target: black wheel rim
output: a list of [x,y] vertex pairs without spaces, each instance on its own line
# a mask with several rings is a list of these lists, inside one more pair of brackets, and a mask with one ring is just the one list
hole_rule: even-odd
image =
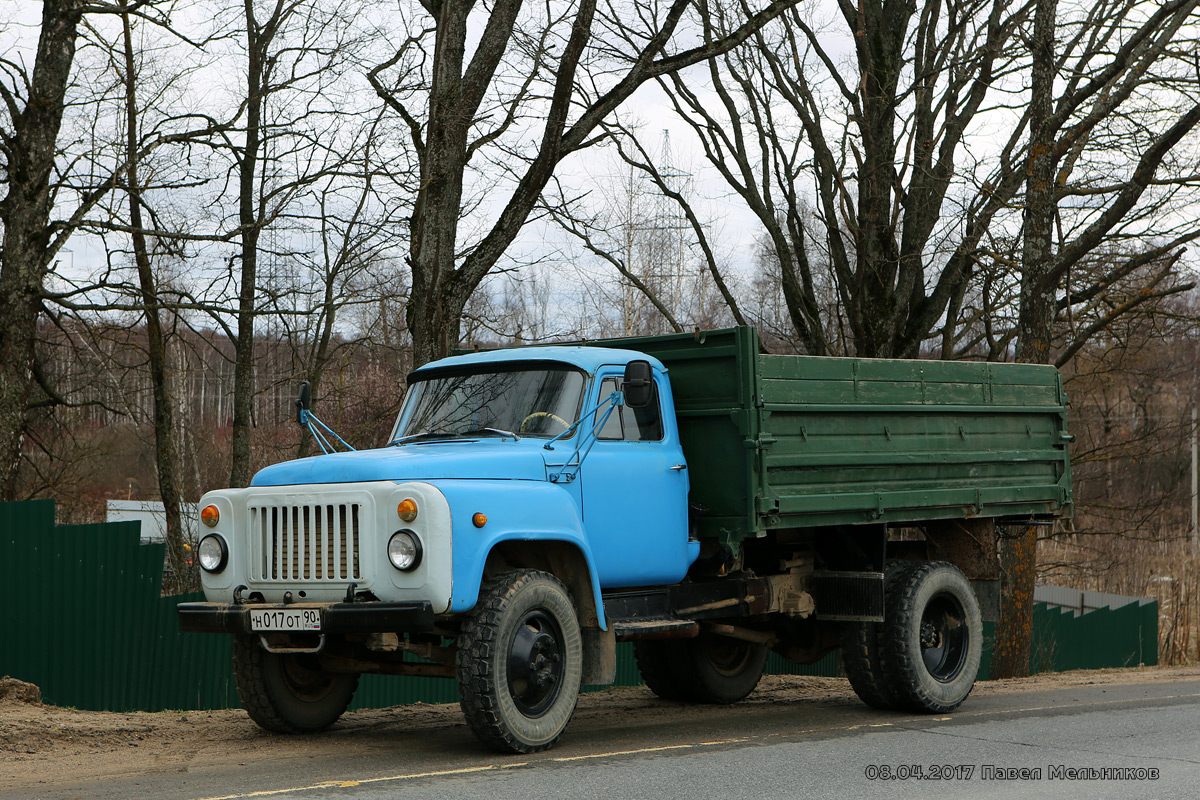
[[970,635],[963,606],[952,594],[942,592],[934,596],[926,606],[921,619],[919,637],[922,658],[927,670],[932,677],[940,682],[947,683],[952,681],[962,672],[970,645]]
[[706,637],[704,645],[706,655],[714,670],[721,675],[728,677],[734,677],[740,675],[747,667],[752,655],[752,647],[751,643],[726,637],[710,635]]
[[318,668],[313,658],[304,656],[282,656],[281,674],[288,689],[294,697],[307,702],[316,702],[328,695],[333,685],[332,676]]
[[561,630],[553,617],[545,609],[536,608],[524,614],[517,625],[508,653],[508,687],[511,698],[519,711],[527,717],[534,718],[544,715],[554,704],[562,689],[565,666]]

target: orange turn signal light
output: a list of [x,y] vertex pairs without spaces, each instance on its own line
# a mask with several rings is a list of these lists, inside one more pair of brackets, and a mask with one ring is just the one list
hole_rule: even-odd
[[204,507],[200,514],[200,518],[204,525],[211,528],[216,526],[219,521],[219,511],[215,505],[209,505]]
[[472,521],[475,527],[482,528],[486,524],[487,520],[487,516],[482,513],[475,513],[472,518]]
[[406,498],[399,503],[397,507],[398,516],[405,522],[412,522],[417,517],[418,509],[416,502],[410,498]]

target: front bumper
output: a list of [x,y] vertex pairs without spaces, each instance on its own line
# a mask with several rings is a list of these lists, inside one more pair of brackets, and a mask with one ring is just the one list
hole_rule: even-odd
[[[363,634],[393,632],[418,632],[431,630],[434,626],[434,616],[431,603],[427,601],[397,603],[368,601],[350,603],[273,605],[275,604],[253,604],[254,609],[281,610],[303,608],[316,608],[321,613],[321,634]],[[178,603],[177,609],[181,632],[245,634],[258,633],[250,628],[250,605],[201,602]]]

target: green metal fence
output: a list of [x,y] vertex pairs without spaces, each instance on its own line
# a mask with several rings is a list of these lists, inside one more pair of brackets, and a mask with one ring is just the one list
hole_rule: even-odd
[[1031,655],[1033,671],[1058,671],[1112,667],[1132,667],[1158,664],[1157,624],[1158,620],[1158,603],[1133,604],[1114,609],[1097,609],[1076,617],[1070,609],[1048,606],[1035,607],[1033,644]]
[[[0,673],[39,685],[45,702],[61,706],[113,711],[222,708],[239,706],[232,678],[228,636],[179,633],[175,611],[177,602],[203,599],[199,594],[159,597],[165,546],[139,543],[138,522],[55,526],[53,500],[0,504],[0,604],[7,616],[0,639]],[[1153,604],[1092,612],[1079,618],[1039,604],[1035,609],[1034,668],[1045,671],[1157,663],[1157,607]],[[385,707],[421,701],[431,703],[457,701],[456,687],[451,680],[363,675],[352,708]],[[769,674],[837,676],[840,672],[836,652],[812,665],[795,665],[772,653],[767,665]],[[618,686],[641,683],[629,644],[618,646]],[[986,677],[990,659],[990,637],[980,675]]]
[[[1158,664],[1158,602],[1134,603],[1115,609],[1101,608],[1076,616],[1073,610],[1038,602],[1034,607],[1030,662],[1031,673],[1058,672],[1073,670],[1152,666]],[[978,679],[987,680],[990,676],[994,624],[984,623],[985,645]]]

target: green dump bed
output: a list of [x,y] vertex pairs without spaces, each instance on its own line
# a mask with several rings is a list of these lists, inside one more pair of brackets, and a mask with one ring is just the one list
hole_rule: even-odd
[[750,327],[718,331],[593,343],[635,349],[657,357],[668,367],[691,484],[691,499],[709,508],[700,521],[701,535],[731,540],[763,535],[768,529],[885,522],[896,524],[938,519],[989,517],[1016,521],[1070,516],[1072,501],[1066,423],[1066,399],[1058,370],[1047,365],[762,355],[756,331]]

